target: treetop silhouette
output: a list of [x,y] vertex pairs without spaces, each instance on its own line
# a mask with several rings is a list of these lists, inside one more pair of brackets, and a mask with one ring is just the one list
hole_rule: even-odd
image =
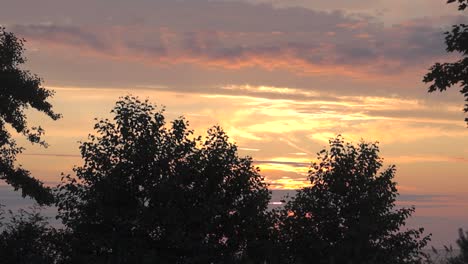
[[312,186],[301,189],[286,204],[284,209],[280,211],[281,217],[279,222],[280,242],[287,248],[283,263],[335,263],[358,264],[397,264],[422,263],[425,257],[421,250],[429,240],[429,236],[423,236],[423,229],[405,229],[406,220],[414,211],[414,207],[406,208],[397,208],[395,203],[398,195],[396,184],[393,179],[395,175],[395,166],[390,166],[382,170],[383,160],[379,155],[379,148],[377,143],[360,142],[357,146],[344,142],[341,136],[329,141],[329,149],[325,149],[318,153],[318,161],[313,164],[309,172],[309,176]]
[[[428,92],[440,91],[441,92],[455,85],[461,85],[460,93],[465,97],[465,105],[464,112],[468,112],[468,31],[468,25],[464,24],[452,25],[452,30],[449,32],[445,32],[446,51],[450,53],[457,53],[461,55],[460,59],[454,62],[440,63],[436,63],[430,68],[430,72],[425,75],[423,79],[423,83],[431,83],[428,89]],[[467,0],[449,0],[448,3],[458,2],[459,6],[459,10],[465,10],[467,6],[468,2]],[[468,124],[468,117],[464,119]]]
[[49,188],[45,187],[40,181],[30,175],[30,172],[21,167],[15,167],[16,156],[22,152],[24,148],[18,146],[12,136],[9,132],[6,126],[9,125],[17,132],[25,136],[29,142],[38,144],[47,148],[47,143],[41,139],[44,131],[40,126],[36,127],[29,127],[27,123],[27,118],[24,111],[30,107],[44,113],[53,120],[59,119],[60,115],[55,113],[52,109],[52,105],[47,100],[53,96],[53,91],[47,89],[42,86],[42,79],[26,70],[23,70],[19,67],[26,62],[24,55],[24,40],[17,38],[13,33],[5,31],[5,28],[0,27],[0,179],[4,180],[15,188],[15,190],[22,189],[22,196],[29,196],[33,198],[40,204],[48,204],[52,202],[53,198]]
[[448,0],[447,3],[452,3],[457,2],[459,5],[459,10],[463,10],[467,8],[468,6],[468,0]]
[[88,141],[82,143],[80,149],[85,165],[75,168],[76,177],[66,175],[58,189],[57,202],[60,218],[73,235],[71,256],[79,263],[183,263],[238,263],[247,259],[255,259],[262,256],[261,252],[268,241],[267,207],[271,196],[257,169],[253,167],[251,157],[238,157],[236,146],[229,142],[227,135],[217,126],[209,129],[206,138],[193,136],[193,131],[188,129],[188,122],[182,117],[167,124],[162,110],[158,111],[153,104],[128,95],[117,102],[112,112],[115,118],[99,120],[95,126],[96,135],[90,135]]

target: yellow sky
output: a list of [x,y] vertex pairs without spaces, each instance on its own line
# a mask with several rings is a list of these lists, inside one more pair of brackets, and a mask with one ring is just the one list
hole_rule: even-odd
[[[31,124],[41,124],[46,130],[46,140],[52,145],[47,149],[26,145],[27,149],[18,161],[32,171],[34,175],[49,183],[59,182],[61,172],[70,173],[73,165],[79,165],[81,161],[78,150],[79,141],[83,141],[92,130],[95,118],[110,117],[109,113],[118,97],[131,93],[142,98],[149,98],[152,103],[166,106],[166,116],[171,120],[183,114],[190,122],[191,127],[198,134],[202,134],[212,125],[221,125],[239,148],[240,154],[253,156],[272,188],[294,189],[307,184],[308,165],[315,159],[315,154],[327,145],[327,140],[341,133],[349,141],[357,142],[361,139],[381,142],[381,154],[385,159],[387,165],[397,164],[397,178],[401,191],[441,193],[446,192],[463,192],[468,181],[465,175],[468,161],[466,149],[459,147],[468,143],[467,132],[456,104],[445,103],[434,107],[423,100],[405,99],[395,97],[337,96],[331,93],[311,92],[314,96],[307,100],[275,99],[254,96],[193,93],[188,94],[155,89],[129,89],[61,87],[50,87],[56,91],[53,103],[57,111],[64,115],[63,119],[54,122],[43,117],[40,113],[30,112]],[[267,90],[273,93],[296,93],[295,88],[242,86],[229,89]],[[406,111],[426,113],[424,117],[406,116],[393,114]],[[431,119],[430,112],[437,112],[445,115]]]

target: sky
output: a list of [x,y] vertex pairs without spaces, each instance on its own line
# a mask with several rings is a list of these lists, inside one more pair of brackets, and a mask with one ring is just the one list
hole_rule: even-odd
[[[49,120],[40,113],[29,111],[30,125],[40,124],[46,131],[47,149],[27,144],[20,136],[16,139],[28,149],[19,158],[19,163],[50,186],[60,182],[61,173],[70,173],[73,166],[81,164],[78,147],[91,131],[96,118],[110,117],[110,111],[120,96],[132,94],[166,107],[166,116],[171,120],[183,114],[190,122],[191,128],[201,135],[212,125],[221,125],[239,148],[240,154],[252,156],[273,190],[292,190],[307,185],[307,171],[317,152],[327,146],[329,139],[339,134],[349,141],[378,141],[386,166],[393,164],[397,166],[396,180],[401,194],[398,205],[415,205],[417,210],[409,225],[423,226],[433,234],[433,245],[453,244],[459,227],[468,227],[468,147],[468,128],[464,121],[463,100],[456,87],[444,93],[428,93],[422,78],[434,62],[455,60],[458,54],[446,54],[443,33],[453,24],[467,22],[468,16],[442,0],[191,0],[111,0],[92,1],[42,0],[0,0],[0,24],[26,40],[27,69],[43,78],[45,86],[57,92],[51,102],[63,118],[58,121]],[[23,202],[6,188],[1,188],[0,193],[15,205]],[[286,191],[278,191],[273,194],[276,199]]]

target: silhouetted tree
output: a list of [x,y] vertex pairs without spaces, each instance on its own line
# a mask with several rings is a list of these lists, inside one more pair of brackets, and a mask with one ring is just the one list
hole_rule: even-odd
[[319,263],[352,264],[382,264],[419,263],[424,257],[421,250],[428,242],[429,236],[423,236],[423,229],[412,229],[402,230],[405,224],[405,220],[412,214],[415,208],[396,208],[395,202],[398,194],[396,184],[393,180],[395,173],[394,165],[381,171],[382,164],[377,143],[373,144],[362,142],[356,146],[349,143],[345,143],[340,136],[330,141],[330,149],[321,151],[309,172],[311,186],[302,189],[289,201],[281,211],[281,220],[279,225],[280,243],[286,249],[283,258],[283,263]]
[[457,240],[457,244],[460,250],[460,252],[458,256],[452,257],[448,259],[448,263],[451,264],[468,264],[468,232],[465,233],[462,229],[459,229],[459,237]]
[[459,5],[459,10],[465,10],[468,6],[468,0],[448,0],[447,3],[452,3],[457,2]]
[[61,116],[53,112],[51,104],[46,100],[53,95],[52,91],[46,89],[41,86],[42,80],[37,76],[19,68],[26,61],[23,55],[24,49],[23,44],[24,40],[17,38],[12,32],[6,32],[4,28],[0,27],[0,179],[4,180],[15,188],[15,190],[22,189],[22,196],[29,196],[35,199],[39,204],[48,204],[52,202],[53,198],[50,192],[50,189],[45,187],[40,181],[31,176],[29,172],[21,167],[15,167],[16,156],[24,149],[18,146],[5,126],[9,125],[17,132],[24,135],[32,143],[37,143],[43,146],[47,146],[45,142],[40,139],[44,131],[41,127],[28,127],[24,109],[33,108],[44,113],[55,121]]
[[[14,214],[10,211],[11,218],[4,224],[0,222],[2,229],[0,233],[0,263],[5,264],[47,264],[64,263],[65,257],[63,254],[65,252],[63,234],[55,229],[49,226],[46,220],[38,211],[34,210],[31,213],[21,209],[19,212]],[[3,212],[0,212],[0,219],[3,215]]]
[[[464,95],[466,104],[465,105],[464,111],[468,113],[468,32],[468,25],[464,24],[457,25],[453,25],[451,32],[446,32],[445,42],[447,46],[446,50],[451,53],[454,52],[461,54],[462,58],[455,62],[447,63],[436,63],[430,68],[430,72],[425,75],[423,82],[431,84],[428,90],[429,92],[440,91],[444,91],[454,85],[460,85],[461,87],[460,93]],[[449,0],[448,3],[458,2],[459,6],[459,10],[465,10],[467,6],[468,2],[467,0]],[[464,119],[468,124],[468,117]]]
[[98,121],[95,127],[96,133],[89,136],[89,141],[82,143],[80,149],[84,162],[83,166],[75,168],[76,177],[65,176],[57,194],[59,217],[73,236],[71,243],[73,263],[247,263],[251,261],[259,263],[268,242],[267,206],[271,195],[257,169],[253,167],[251,157],[238,158],[236,146],[228,141],[226,134],[218,127],[210,128],[205,139],[193,136],[193,132],[188,129],[188,122],[181,117],[167,125],[162,111],[156,111],[154,106],[147,101],[140,101],[136,98],[128,96],[118,101],[112,112],[114,116],[113,121],[106,119]]

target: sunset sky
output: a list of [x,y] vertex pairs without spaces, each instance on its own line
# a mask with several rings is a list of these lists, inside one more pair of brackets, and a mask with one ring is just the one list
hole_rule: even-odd
[[49,149],[32,146],[18,136],[18,141],[28,148],[18,161],[47,184],[54,185],[60,181],[61,173],[70,173],[73,166],[81,164],[78,147],[92,130],[94,118],[108,117],[115,101],[121,96],[132,94],[166,107],[169,120],[184,115],[198,135],[213,125],[220,124],[239,147],[240,154],[252,156],[273,189],[294,189],[305,185],[308,167],[318,152],[328,144],[328,139],[340,134],[349,141],[379,141],[386,165],[395,164],[397,168],[397,181],[402,197],[399,204],[417,206],[416,216],[410,223],[423,226],[433,234],[434,245],[453,243],[459,227],[468,227],[468,129],[464,120],[463,99],[456,88],[444,93],[428,94],[422,79],[433,62],[452,60],[456,55],[446,55],[443,34],[452,24],[468,22],[468,16],[442,0],[136,0],[68,1],[60,0],[0,0],[0,24],[27,40],[27,69],[43,78],[45,86],[56,91],[52,104],[64,117],[58,121],[48,120],[43,114],[31,111],[29,115],[31,125],[43,125]]

